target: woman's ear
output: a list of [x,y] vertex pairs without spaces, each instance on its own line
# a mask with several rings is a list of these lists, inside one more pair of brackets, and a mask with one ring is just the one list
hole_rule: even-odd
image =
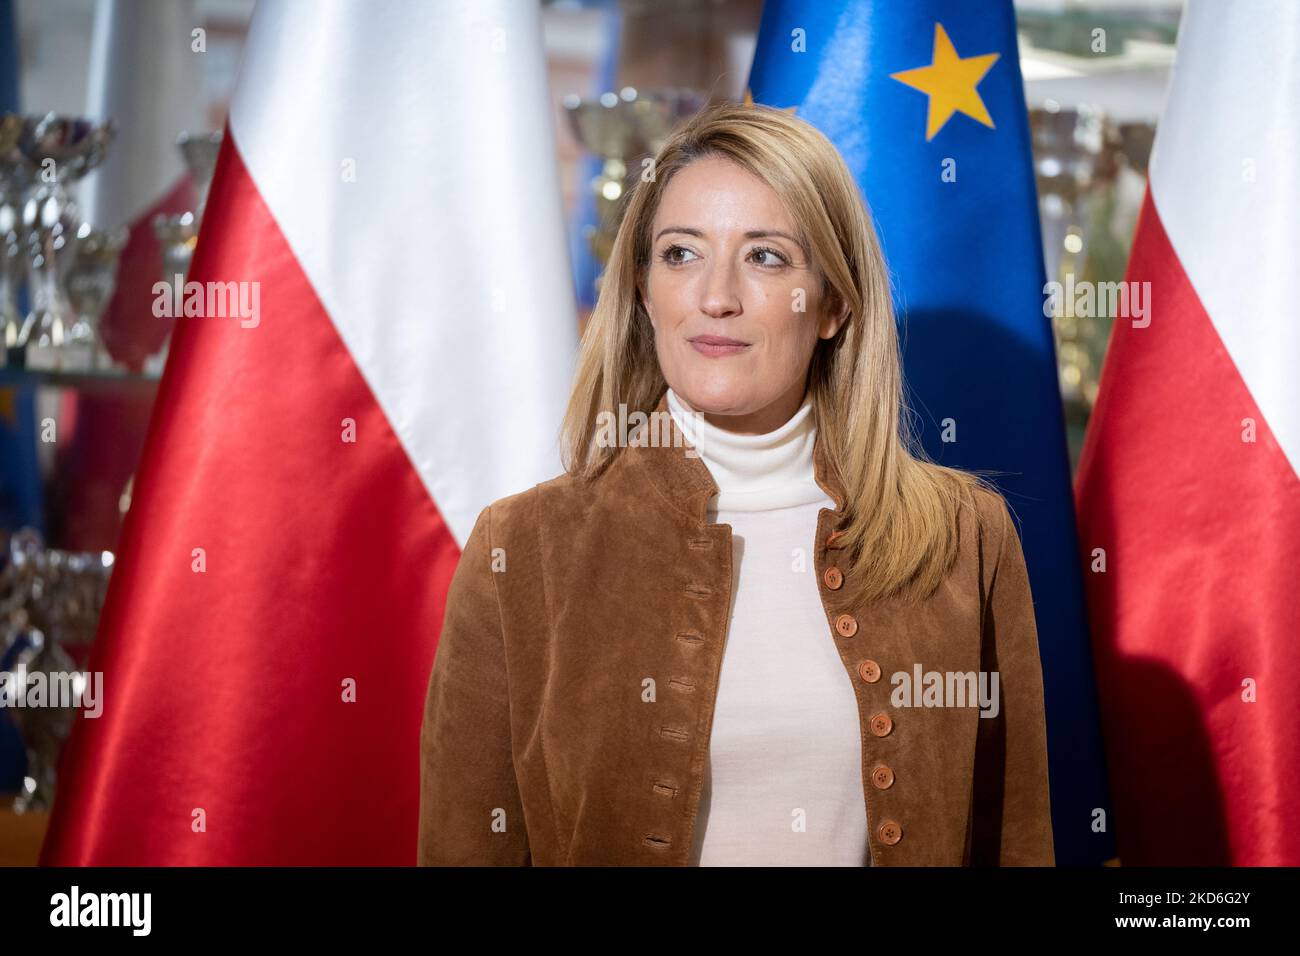
[[849,308],[847,302],[832,290],[826,295],[819,323],[818,336],[823,339],[832,339],[849,319]]
[[644,291],[644,277],[638,277],[636,287],[638,300],[642,308],[653,324],[653,314],[650,308],[649,301]]

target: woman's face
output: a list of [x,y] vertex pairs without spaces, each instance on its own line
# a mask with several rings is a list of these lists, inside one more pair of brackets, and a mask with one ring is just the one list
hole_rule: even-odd
[[833,310],[821,294],[822,278],[799,244],[797,230],[775,191],[731,160],[707,156],[678,171],[666,187],[652,225],[650,265],[640,294],[654,328],[659,365],[668,384],[689,409],[703,412],[708,422],[742,434],[771,432],[787,421],[802,403],[809,364],[818,338],[832,338],[846,319],[846,309]]

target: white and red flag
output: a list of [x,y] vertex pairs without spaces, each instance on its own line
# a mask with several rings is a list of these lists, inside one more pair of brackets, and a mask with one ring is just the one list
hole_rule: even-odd
[[103,716],[76,719],[42,862],[53,864],[413,864],[416,860],[419,722],[448,587],[462,545],[483,506],[560,472],[556,439],[571,380],[578,333],[567,261],[539,12],[535,0],[476,0],[456,3],[262,0],[257,7],[190,279],[209,291],[206,315],[178,319],[90,668],[104,672]]
[[1096,662],[1121,861],[1133,865],[1300,865],[1300,705],[1300,478],[1300,326],[1293,307],[1300,270],[1300,182],[1300,103],[1295,80],[1300,54],[1300,3],[1225,4],[1190,0],[1183,17],[1167,109],[1157,131],[1148,184],[1126,280],[1151,283],[1149,317],[1117,318],[1076,483]]

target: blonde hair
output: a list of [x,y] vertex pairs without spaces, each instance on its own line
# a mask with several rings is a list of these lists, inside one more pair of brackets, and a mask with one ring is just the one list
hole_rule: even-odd
[[846,597],[867,603],[892,596],[912,597],[931,593],[943,580],[957,553],[957,510],[963,502],[975,508],[975,489],[988,486],[979,474],[939,465],[928,459],[913,431],[903,395],[902,367],[888,272],[868,209],[856,183],[833,144],[811,124],[775,107],[724,102],[705,108],[676,129],[654,160],[652,179],[639,181],[629,192],[596,305],[583,334],[573,388],[560,432],[564,467],[571,476],[594,480],[621,450],[595,440],[595,425],[602,411],[616,418],[619,406],[650,415],[667,385],[658,364],[653,330],[637,289],[651,258],[651,226],[663,192],[677,172],[705,155],[730,159],[760,179],[781,196],[807,242],[822,279],[824,294],[848,305],[849,317],[832,339],[819,339],[808,369],[817,430],[845,490]]

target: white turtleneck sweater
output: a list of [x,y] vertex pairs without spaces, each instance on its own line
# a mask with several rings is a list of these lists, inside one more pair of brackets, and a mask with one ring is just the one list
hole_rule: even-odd
[[733,528],[733,601],[712,727],[710,749],[691,862],[701,866],[751,865],[870,866],[861,759],[861,734],[855,695],[824,613],[813,558],[819,510],[836,506],[815,482],[812,456],[816,431],[809,398],[786,424],[764,435],[737,435],[691,414],[669,388],[668,409],[713,476],[720,493],[709,502],[709,519]]

